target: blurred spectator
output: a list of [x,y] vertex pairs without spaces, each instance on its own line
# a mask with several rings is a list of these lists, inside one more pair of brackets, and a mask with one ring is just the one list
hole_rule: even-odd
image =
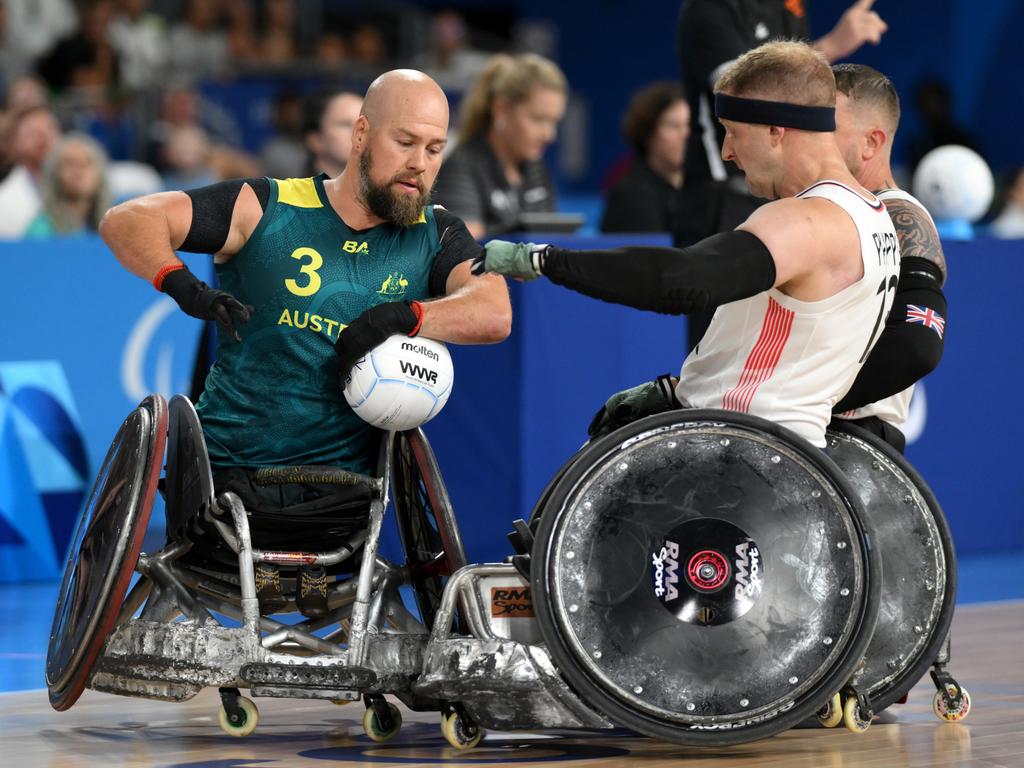
[[253,178],[261,175],[261,170],[258,162],[242,150],[222,144],[215,144],[210,147],[208,158],[209,167],[212,178],[219,180],[238,178]]
[[260,153],[260,162],[264,174],[279,179],[300,177],[305,175],[306,163],[306,152],[303,140],[303,103],[299,96],[289,89],[278,93],[274,101],[274,121],[275,135],[262,146]]
[[388,59],[388,51],[381,30],[375,25],[371,23],[362,23],[352,33],[349,49],[350,57],[353,61],[363,65],[370,70],[380,69]]
[[361,110],[363,99],[361,95],[347,90],[329,89],[316,94],[307,100],[304,111],[304,127],[305,145],[308,151],[308,167],[311,174],[325,173],[332,179],[345,170],[351,150],[351,137],[353,128]]
[[114,204],[119,203],[132,198],[163,191],[164,187],[163,181],[159,174],[150,166],[144,163],[133,161],[115,161],[108,165],[108,179],[111,197]]
[[163,176],[166,189],[190,189],[211,184],[221,179],[212,171],[210,166],[211,144],[205,132],[195,124],[173,128],[163,148]]
[[256,44],[261,63],[280,64],[293,62],[297,55],[295,6],[293,0],[265,0],[260,38]]
[[0,38],[4,77],[10,79],[33,71],[38,60],[51,51],[57,42],[75,31],[78,20],[75,4],[70,0],[2,0],[2,38]]
[[348,57],[348,45],[343,36],[335,32],[327,31],[317,40],[316,55],[316,63],[323,67],[340,64],[346,61]]
[[1008,239],[1015,238],[1024,238],[1024,167],[1016,169],[1009,175],[1003,198],[1004,202],[1001,211],[992,224],[992,233],[997,237]]
[[109,38],[118,55],[121,73],[121,83],[134,91],[159,84],[164,78],[168,52],[165,26],[162,19],[149,11],[150,0],[118,0],[119,11],[110,24]]
[[112,0],[89,0],[82,12],[81,29],[60,41],[49,55],[40,61],[38,72],[53,90],[60,91],[70,87],[107,87],[117,82],[119,74],[118,54],[111,44],[109,34],[114,8]]
[[107,157],[101,146],[93,138],[81,133],[68,133],[47,156],[43,169],[41,188],[43,210],[28,227],[25,237],[43,238],[59,235],[73,235],[89,231],[95,232],[103,215],[111,205],[111,197],[107,180]]
[[45,107],[47,103],[47,96],[44,83],[38,77],[27,75],[12,80],[8,83],[5,98],[5,109],[13,115],[38,107]]
[[689,131],[690,109],[677,82],[659,82],[642,89],[633,96],[623,123],[623,131],[634,152],[633,162],[628,172],[616,182],[610,191],[601,225],[603,232],[671,232],[675,193],[683,183],[683,155]]
[[447,89],[462,90],[468,87],[487,63],[489,54],[468,46],[468,30],[465,20],[457,11],[450,9],[439,11],[433,18],[431,29],[431,49],[416,59],[414,66],[430,75],[443,87]]
[[557,127],[566,109],[567,81],[556,64],[535,54],[522,54],[517,56],[499,55],[492,57],[463,102],[460,144],[442,166],[436,189],[436,200],[464,220],[471,234],[477,238],[515,229],[523,212],[552,212],[556,206],[555,189],[542,158],[545,150],[556,138]]
[[0,238],[19,238],[42,209],[39,185],[45,159],[60,137],[60,127],[54,115],[45,107],[35,107],[16,116],[10,128],[9,161],[13,166],[0,184],[0,210],[3,214],[0,218]]
[[218,76],[225,72],[230,62],[230,56],[227,33],[220,26],[221,4],[215,0],[188,0],[184,19],[173,26],[169,34],[168,42],[170,70],[178,77],[190,83],[209,75]]
[[948,85],[941,80],[931,79],[920,83],[915,91],[914,102],[922,124],[921,130],[909,139],[909,154],[911,162],[911,171],[916,168],[922,158],[932,150],[940,146],[953,145],[965,146],[981,154],[977,141],[963,128],[955,123],[952,113],[952,98]]
[[241,144],[241,134],[232,116],[217,104],[203,100],[198,92],[190,88],[171,87],[166,89],[162,96],[160,118],[149,125],[147,137],[147,160],[159,170],[164,171],[163,148],[174,129],[186,127],[200,127],[212,142],[236,146]]

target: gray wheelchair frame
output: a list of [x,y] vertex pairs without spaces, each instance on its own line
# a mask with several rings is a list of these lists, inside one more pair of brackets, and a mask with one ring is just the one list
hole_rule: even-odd
[[[521,563],[466,564],[456,519],[430,446],[421,430],[385,434],[375,478],[321,467],[283,467],[261,471],[266,484],[301,481],[365,486],[372,492],[366,532],[328,552],[262,550],[252,545],[248,511],[235,493],[216,494],[199,422],[191,403],[180,395],[171,400],[167,474],[168,527],[175,535],[163,551],[140,555],[134,567],[141,577],[125,598],[98,660],[88,673],[86,686],[98,691],[174,701],[186,701],[206,686],[220,689],[222,728],[236,736],[255,728],[259,712],[239,691],[247,687],[253,696],[366,702],[365,730],[379,742],[397,733],[401,713],[383,697],[392,694],[414,710],[441,712],[443,736],[459,749],[477,744],[484,728],[505,730],[549,728],[609,729],[628,721],[587,698],[544,640],[545,624],[535,619],[495,617],[494,590],[513,593],[512,607],[521,607],[530,587]],[[256,564],[336,566],[358,556],[362,559],[354,577],[330,584],[327,616],[290,624],[259,614],[254,571]],[[189,520],[198,515],[237,561],[237,572],[190,561]],[[653,735],[689,744],[729,744],[756,739],[778,731],[764,724],[715,733],[678,734],[660,726]],[[402,489],[393,501],[408,562],[392,563],[379,553],[382,524],[395,487]],[[420,610],[418,618],[407,608],[398,589],[413,585]],[[768,440],[779,437],[779,427],[751,423]],[[419,554],[416,528],[425,522],[427,543]]]
[[[179,395],[171,400],[167,475],[169,521],[182,519],[176,504],[192,504],[237,557],[238,576],[189,563],[185,557],[192,545],[186,540],[173,541],[159,553],[140,555],[134,569],[141,575],[124,600],[116,622],[86,686],[107,693],[175,701],[186,701],[205,687],[220,688],[225,731],[240,730],[254,716],[238,690],[247,687],[255,697],[328,699],[337,702],[363,699],[374,722],[363,721],[372,737],[387,737],[397,730],[396,709],[387,705],[382,695],[393,694],[414,710],[440,710],[447,739],[459,748],[475,744],[482,728],[611,728],[613,724],[584,705],[560,678],[543,647],[520,642],[488,620],[485,590],[496,583],[513,590],[528,586],[510,564],[488,564],[463,566],[449,578],[435,616],[416,616],[405,606],[398,588],[413,582],[415,568],[390,562],[377,551],[389,498],[397,444],[419,471],[421,492],[429,499],[446,556],[454,559],[449,571],[465,564],[458,528],[430,446],[421,430],[385,434],[378,464],[380,477],[365,477],[338,470],[295,467],[267,471],[263,479],[268,483],[300,480],[364,485],[372,491],[367,531],[343,547],[323,552],[270,551],[252,546],[247,511],[237,495],[229,491],[214,497],[212,477],[196,413],[187,399]],[[256,564],[333,566],[355,556],[361,545],[361,562],[356,576],[330,585],[327,616],[290,625],[259,613],[254,574]],[[179,467],[184,440],[194,463]],[[184,490],[175,489],[176,473],[190,474]],[[464,622],[469,635],[456,632]],[[233,627],[219,615],[241,623]]]

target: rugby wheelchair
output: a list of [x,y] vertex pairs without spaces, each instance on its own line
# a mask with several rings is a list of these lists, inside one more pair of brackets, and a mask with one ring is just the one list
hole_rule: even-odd
[[[442,734],[457,749],[476,746],[485,729],[607,729],[620,725],[657,738],[692,745],[734,744],[771,736],[813,716],[864,731],[874,710],[902,697],[935,659],[951,618],[955,568],[943,517],[925,487],[899,457],[854,430],[830,435],[830,449],[862,475],[883,520],[896,512],[913,518],[884,528],[897,538],[890,558],[849,479],[826,455],[782,428],[759,419],[721,411],[677,411],[644,418],[584,447],[550,482],[528,523],[517,520],[512,540],[518,553],[502,564],[467,564],[454,514],[429,444],[421,430],[386,434],[374,478],[317,466],[267,468],[256,478],[260,483],[317,482],[365,486],[371,494],[365,526],[338,539],[318,520],[312,540],[333,548],[321,551],[256,548],[250,535],[251,516],[233,492],[216,493],[198,419],[188,399],[153,395],[126,417],[103,463],[72,540],[51,632],[46,674],[51,704],[58,711],[71,707],[85,689],[174,701],[188,700],[206,686],[220,689],[220,727],[238,737],[254,731],[260,715],[249,695],[365,702],[363,726],[371,740],[386,741],[401,728],[401,711],[384,697],[392,694],[413,710],[440,711]],[[253,567],[258,563],[325,565],[329,573],[353,575],[331,583],[327,616],[292,623],[259,614]],[[167,546],[153,555],[140,552],[166,449]],[[949,720],[966,714],[970,700],[940,665],[935,675]],[[405,562],[391,563],[378,550],[381,528],[392,500]],[[907,583],[883,584],[882,567],[893,558]],[[871,633],[884,617],[892,631]]]

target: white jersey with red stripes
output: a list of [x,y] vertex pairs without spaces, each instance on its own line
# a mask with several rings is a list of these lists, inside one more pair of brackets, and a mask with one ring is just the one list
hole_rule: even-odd
[[797,195],[802,198],[820,197],[830,200],[849,214],[860,235],[864,277],[827,299],[811,302],[797,300],[776,289],[718,307],[705,337],[684,361],[676,391],[679,401],[696,408],[719,408],[757,415],[785,426],[819,447],[825,447],[825,431],[834,404],[847,392],[868,353],[878,338],[891,307],[898,279],[899,253],[895,230],[882,202],[872,196],[863,196],[838,181],[822,180]]
[[[905,423],[909,417],[910,404],[916,385],[912,385],[903,391],[884,399],[856,409],[837,414],[838,418],[854,420],[874,416],[894,426],[899,427]],[[899,189],[886,189],[878,193],[877,197],[883,201],[893,199],[904,200],[920,208],[924,215],[934,227],[934,221],[922,203],[909,193]]]

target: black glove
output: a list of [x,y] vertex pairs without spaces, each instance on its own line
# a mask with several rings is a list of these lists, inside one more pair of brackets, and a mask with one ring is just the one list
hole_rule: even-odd
[[399,334],[415,336],[419,329],[422,312],[412,308],[420,302],[395,302],[382,304],[372,307],[364,312],[341,332],[335,344],[335,349],[339,362],[340,383],[343,389],[355,363],[392,335]]
[[674,378],[667,373],[654,380],[612,395],[605,404],[597,411],[588,427],[589,439],[595,439],[643,417],[683,407],[674,394]]
[[170,272],[164,277],[160,289],[176,301],[182,310],[191,316],[205,320],[214,320],[224,328],[235,340],[240,342],[241,338],[236,329],[236,324],[248,322],[254,311],[253,307],[245,305],[226,292],[211,288],[184,267]]

